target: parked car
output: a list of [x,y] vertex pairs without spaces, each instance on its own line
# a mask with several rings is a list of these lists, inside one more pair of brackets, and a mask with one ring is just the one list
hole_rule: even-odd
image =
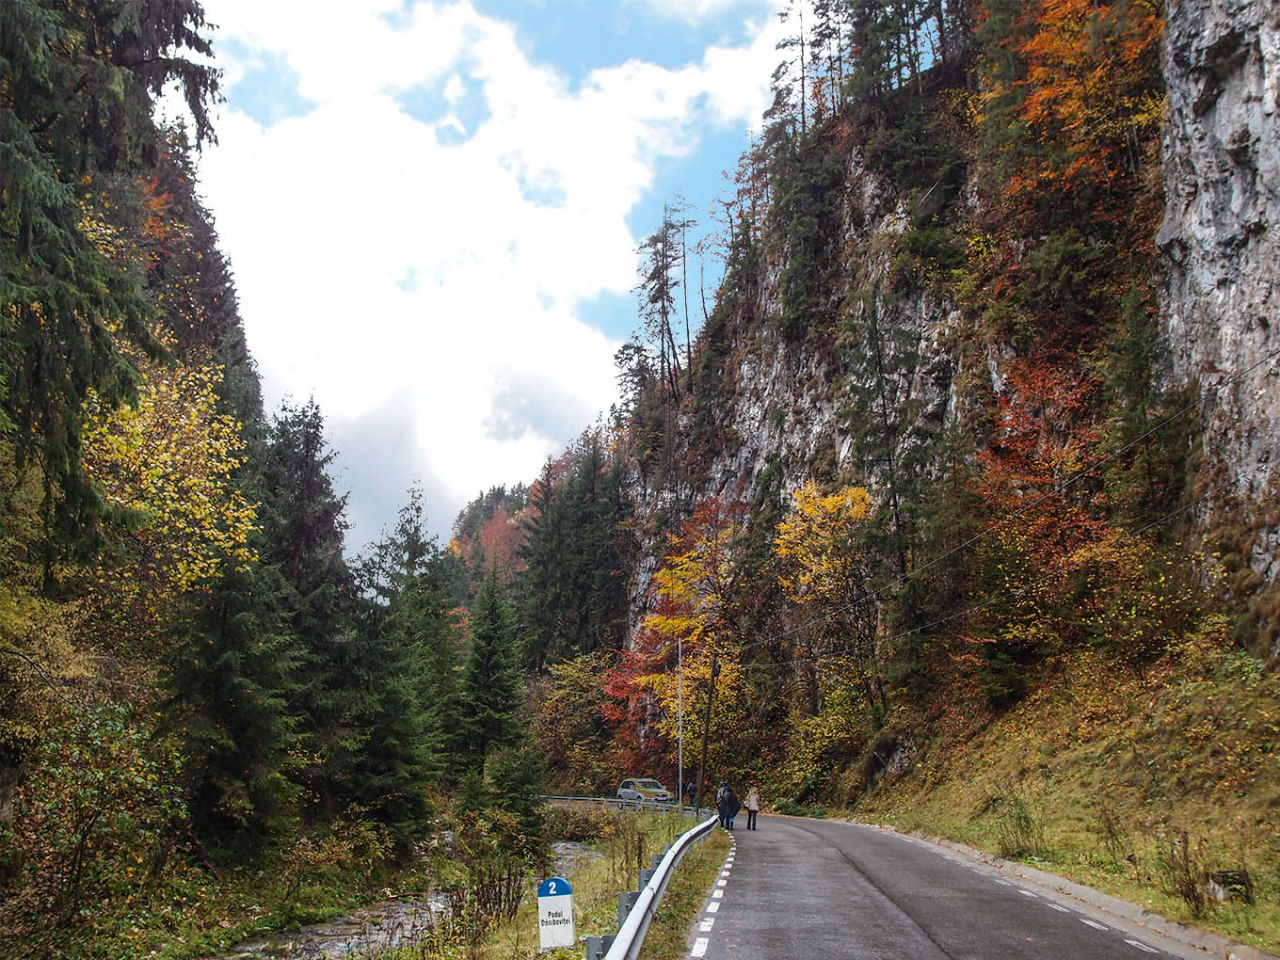
[[616,792],[617,798],[627,800],[648,800],[664,802],[670,802],[674,800],[674,794],[658,781],[650,778],[628,778],[621,782]]

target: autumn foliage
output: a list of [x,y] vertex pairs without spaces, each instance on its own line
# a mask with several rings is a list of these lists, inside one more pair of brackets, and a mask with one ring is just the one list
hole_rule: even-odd
[[223,373],[217,366],[191,367],[174,365],[152,367],[134,405],[109,409],[91,395],[84,438],[86,474],[101,488],[105,500],[119,518],[108,534],[113,552],[90,570],[91,591],[105,628],[121,639],[153,639],[158,625],[180,596],[206,587],[230,565],[245,565],[257,558],[250,541],[256,516],[255,508],[233,484],[231,477],[244,460],[240,424],[219,409],[216,391]]

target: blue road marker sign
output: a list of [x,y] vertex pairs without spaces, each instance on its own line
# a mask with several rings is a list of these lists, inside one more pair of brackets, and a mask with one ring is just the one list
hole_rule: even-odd
[[576,945],[572,903],[572,888],[564,877],[552,877],[543,881],[539,886],[537,893],[540,945],[542,950],[558,947],[571,947]]

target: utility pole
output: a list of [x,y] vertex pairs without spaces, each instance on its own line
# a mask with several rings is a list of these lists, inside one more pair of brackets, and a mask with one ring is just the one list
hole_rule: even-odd
[[701,793],[705,779],[705,769],[708,752],[709,732],[716,677],[719,675],[720,669],[717,656],[713,653],[710,681],[707,704],[704,721],[704,728],[700,760],[694,801],[695,813],[700,804]]
[[682,638],[678,638],[678,738],[678,802],[680,806],[680,816],[683,817],[684,796],[683,769],[683,701]]

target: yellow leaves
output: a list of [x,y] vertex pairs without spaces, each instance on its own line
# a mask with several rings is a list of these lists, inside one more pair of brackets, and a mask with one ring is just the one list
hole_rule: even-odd
[[223,375],[222,366],[173,366],[151,368],[134,405],[109,410],[92,394],[87,404],[83,443],[85,472],[98,484],[107,502],[130,517],[129,528],[119,545],[125,569],[109,567],[91,572],[95,593],[110,606],[121,608],[136,630],[147,630],[158,618],[164,606],[183,592],[199,588],[219,576],[226,562],[245,563],[255,560],[249,541],[256,519],[256,509],[231,486],[230,477],[244,460],[240,423],[217,410],[216,388]]
[[793,601],[802,603],[817,599],[831,599],[848,591],[861,554],[854,540],[859,525],[870,515],[871,498],[864,488],[848,486],[827,495],[820,494],[816,483],[809,481],[794,492],[791,512],[778,526],[773,551],[785,565],[779,581]]

